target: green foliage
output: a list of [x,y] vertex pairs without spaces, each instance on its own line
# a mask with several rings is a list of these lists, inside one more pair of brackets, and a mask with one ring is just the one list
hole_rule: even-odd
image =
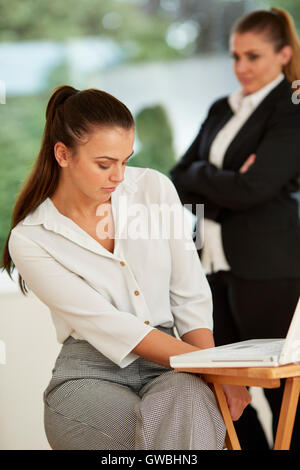
[[144,60],[168,60],[184,55],[184,51],[179,52],[169,47],[165,40],[166,31],[170,24],[171,20],[147,13],[129,1],[118,2],[113,0],[100,1],[96,0],[52,0],[48,3],[44,0],[0,0],[0,41],[16,41],[45,39],[49,40],[62,41],[72,38],[89,37],[106,37],[112,39],[121,45],[129,60],[137,61]]
[[9,229],[10,225],[12,209],[18,193],[22,184],[28,175],[39,150],[44,124],[44,116],[47,98],[39,96],[32,97],[8,98],[5,104],[0,105],[0,118],[1,122],[0,131],[0,199],[0,252],[2,252]]
[[129,161],[128,166],[131,166],[156,169],[168,176],[170,169],[175,165],[176,159],[172,141],[172,132],[165,109],[160,104],[152,107],[146,108],[139,112],[135,118],[137,135],[140,145],[140,149]]

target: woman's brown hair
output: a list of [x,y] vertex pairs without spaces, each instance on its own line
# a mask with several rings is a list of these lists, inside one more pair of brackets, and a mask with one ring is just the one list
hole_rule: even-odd
[[[46,121],[40,150],[32,170],[19,193],[12,212],[11,225],[4,249],[1,268],[6,270],[10,278],[14,267],[8,248],[8,244],[11,230],[31,212],[35,210],[45,199],[53,194],[58,184],[60,168],[54,154],[54,147],[57,142],[62,142],[75,153],[78,142],[96,127],[120,127],[124,129],[130,129],[135,125],[132,115],[126,106],[112,95],[97,89],[89,89],[80,91],[68,85],[63,85],[54,89],[46,108]],[[19,273],[19,285],[24,296],[28,292],[25,282]]]
[[293,51],[293,55],[288,64],[283,67],[283,72],[290,83],[300,78],[300,42],[297,34],[292,16],[285,10],[277,8],[273,8],[270,10],[257,10],[249,13],[240,18],[234,25],[230,33],[238,33],[242,34],[250,31],[265,35],[268,41],[272,43],[276,52],[280,51],[284,46],[289,45]]

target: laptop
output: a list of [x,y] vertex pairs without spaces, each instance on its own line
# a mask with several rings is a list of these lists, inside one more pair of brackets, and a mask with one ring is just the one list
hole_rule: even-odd
[[178,355],[170,357],[170,364],[172,368],[197,367],[213,368],[226,367],[258,367],[277,366],[287,364],[300,362],[300,296],[298,301],[286,338],[274,339],[254,339],[225,345]]

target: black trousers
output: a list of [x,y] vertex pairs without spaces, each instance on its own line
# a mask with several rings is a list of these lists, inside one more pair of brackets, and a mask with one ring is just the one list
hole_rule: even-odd
[[[240,279],[230,271],[219,271],[207,276],[212,292],[213,297],[214,335],[216,346],[256,338],[285,338],[300,294],[300,279],[252,280]],[[252,406],[248,405],[239,420],[234,423],[242,449],[267,449],[269,446],[256,412]],[[274,439],[279,416],[284,384],[284,379],[279,389],[263,389],[272,412],[273,418],[273,433]],[[290,450],[300,449],[300,406],[298,406]]]

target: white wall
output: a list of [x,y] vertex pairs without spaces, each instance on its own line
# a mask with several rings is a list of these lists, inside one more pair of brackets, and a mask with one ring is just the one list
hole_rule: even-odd
[[6,364],[0,364],[0,450],[37,450],[50,449],[43,427],[43,407],[42,394],[50,379],[52,368],[61,346],[56,342],[56,336],[48,308],[37,299],[32,293],[26,298],[20,293],[10,292],[6,294],[2,292],[0,296],[0,339],[5,342],[6,352]]

